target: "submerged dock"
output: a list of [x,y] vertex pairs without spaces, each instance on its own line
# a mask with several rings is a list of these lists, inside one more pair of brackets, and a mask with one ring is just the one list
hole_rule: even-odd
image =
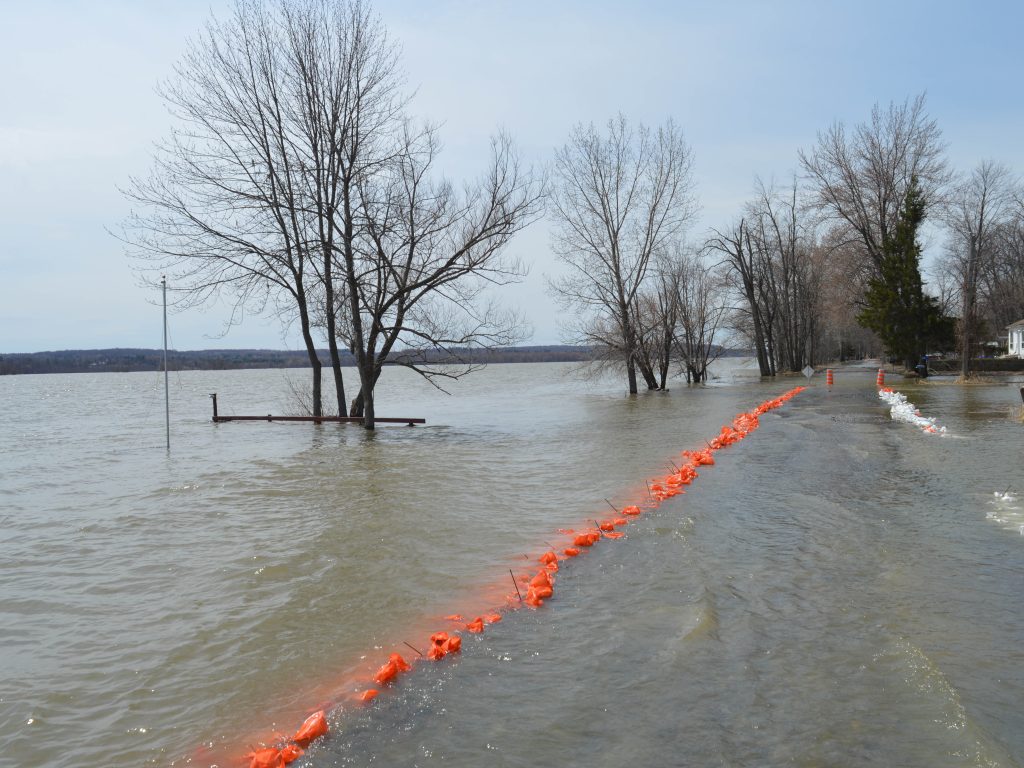
[[[294,422],[331,423],[363,423],[363,417],[341,416],[275,416],[271,414],[263,415],[221,416],[218,412],[218,402],[216,393],[210,393],[213,410],[212,422],[217,423],[237,421]],[[374,417],[374,423],[385,423],[405,424],[409,426],[427,423],[424,418]]]

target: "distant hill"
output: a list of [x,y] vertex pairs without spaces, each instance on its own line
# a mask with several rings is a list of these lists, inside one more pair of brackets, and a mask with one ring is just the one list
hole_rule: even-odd
[[[60,373],[162,371],[163,357],[162,349],[114,349],[49,351],[45,352],[0,354],[0,375]],[[224,350],[168,351],[168,370],[218,370],[310,367],[306,351],[238,349]],[[566,345],[504,347],[496,350],[453,350],[447,361],[456,355],[460,360],[478,363],[577,362],[592,359],[592,348]],[[430,362],[446,363],[445,353],[437,352],[430,357]],[[353,356],[346,351],[342,355],[343,366],[354,366]],[[326,367],[330,363],[328,350],[318,350],[319,358]],[[747,355],[745,351],[726,351],[726,355]]]
[[[45,352],[0,354],[0,375],[56,373],[162,371],[163,361],[162,349],[113,349],[49,351]],[[305,351],[238,349],[224,350],[168,351],[168,370],[218,370],[310,367],[309,357]],[[459,357],[476,362],[498,363],[519,362],[580,361],[590,358],[589,348],[568,346],[532,346],[507,348],[498,350],[458,350]],[[328,350],[319,350],[319,358],[326,367],[330,359]],[[342,354],[343,365],[354,365],[354,358],[347,351]],[[431,359],[442,362],[440,354]]]

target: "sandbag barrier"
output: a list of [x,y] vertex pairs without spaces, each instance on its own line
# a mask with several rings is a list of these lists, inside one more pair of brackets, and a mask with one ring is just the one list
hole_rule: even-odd
[[[505,605],[468,621],[459,613],[443,617],[446,621],[460,625],[453,629],[434,632],[429,638],[428,652],[423,656],[423,663],[436,662],[461,651],[461,633],[481,634],[489,626],[502,620],[502,613],[517,610],[525,605],[532,609],[539,608],[554,595],[556,576],[565,561],[578,557],[604,539],[614,540],[623,538],[625,534],[614,529],[624,527],[644,513],[658,508],[665,500],[686,493],[683,489],[698,478],[698,468],[715,465],[713,453],[745,438],[759,426],[759,416],[781,406],[806,387],[799,386],[778,397],[764,402],[751,411],[739,414],[699,451],[681,451],[683,462],[670,473],[647,481],[647,496],[634,504],[626,505],[611,518],[590,520],[584,530],[559,529],[558,533],[565,538],[562,547],[551,546],[537,558],[538,570],[519,576],[527,587],[524,597],[513,574],[516,592],[507,595]],[[329,732],[325,711],[319,710],[310,715],[292,738],[278,738],[275,743],[251,751],[243,757],[249,761],[249,768],[282,768],[302,756],[311,742]],[[353,697],[356,702],[367,706],[384,690],[394,685],[400,676],[415,668],[398,653],[391,653],[388,659]]]
[[923,431],[930,434],[946,434],[946,426],[939,426],[933,418],[924,417],[913,403],[909,402],[905,395],[888,387],[879,387],[878,397],[890,405],[890,415],[893,420],[914,424]]

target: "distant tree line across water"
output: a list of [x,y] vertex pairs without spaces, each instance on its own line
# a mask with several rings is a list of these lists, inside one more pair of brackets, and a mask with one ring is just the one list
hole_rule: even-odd
[[[160,371],[163,367],[163,352],[156,349],[117,348],[113,349],[48,351],[44,352],[0,354],[0,375],[64,373]],[[168,370],[215,370],[289,368],[309,368],[310,364],[306,351],[250,349],[168,351]],[[494,363],[583,362],[593,359],[594,351],[588,347],[561,345],[540,345],[476,350],[458,349],[451,353],[450,361],[471,362],[475,364]],[[450,360],[444,351],[435,351],[431,364],[442,364]],[[342,353],[342,365],[355,366],[354,357],[346,351]],[[327,349],[318,351],[324,364],[330,359]],[[724,354],[744,355],[748,352],[736,351]]]

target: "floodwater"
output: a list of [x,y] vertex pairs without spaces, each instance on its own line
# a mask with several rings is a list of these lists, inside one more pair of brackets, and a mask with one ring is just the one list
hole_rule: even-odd
[[692,487],[561,569],[554,597],[537,610],[510,611],[481,635],[464,634],[462,654],[417,666],[367,706],[352,701],[392,650],[412,659],[450,614],[497,606],[513,591],[509,569],[522,574],[564,527],[580,527],[646,495],[645,480],[663,475],[682,449],[698,449],[736,415],[804,381],[763,382],[726,368],[714,386],[626,397],[618,380],[581,381],[567,364],[493,365],[442,394],[398,369],[387,371],[377,409],[383,415],[425,417],[426,427],[388,427],[371,434],[352,426],[267,423],[211,424],[208,392],[219,392],[221,414],[286,413],[302,371],[191,372],[171,375],[172,450],[164,450],[162,374],[0,377],[0,766],[241,765],[249,747],[295,729],[309,712],[327,703],[331,728],[294,766],[534,766],[547,763],[605,766],[1024,766],[1024,425],[1009,416],[1021,406],[1016,384],[965,387],[888,381],[948,431],[941,437],[889,419],[869,370],[839,370],[831,392],[820,375],[746,440],[720,451]]

